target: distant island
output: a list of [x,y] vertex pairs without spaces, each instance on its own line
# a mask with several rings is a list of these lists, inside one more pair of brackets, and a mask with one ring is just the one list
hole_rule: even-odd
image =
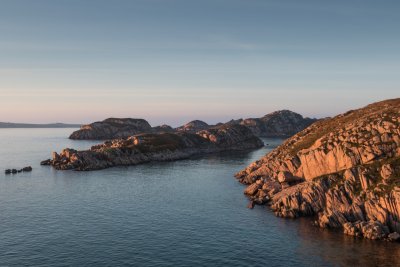
[[[182,132],[192,133],[213,128],[219,126],[224,125],[224,123],[219,123],[215,125],[210,125],[203,121],[199,120],[194,120],[176,128],[164,124],[164,125],[153,127],[144,119],[124,118],[109,118],[102,121],[96,122],[86,125],[82,125],[80,129],[72,133],[69,138],[76,140],[106,140],[118,138],[126,138],[135,135],[145,133],[154,133],[173,132],[177,133]],[[260,118],[253,118],[233,120],[225,123],[229,125],[242,125],[250,129],[253,134],[260,137],[278,137],[287,138],[293,135],[314,123],[318,119],[306,118],[299,114],[288,110],[280,110],[268,114]]]
[[41,165],[50,165],[59,170],[77,170],[82,171],[97,170],[115,166],[134,165],[156,161],[169,161],[182,159],[197,155],[227,151],[249,150],[262,147],[263,143],[258,137],[278,137],[282,138],[290,136],[302,130],[317,120],[304,117],[294,112],[287,110],[282,110],[268,114],[261,118],[240,119],[214,125],[210,125],[200,120],[195,120],[176,128],[166,125],[152,127],[145,119],[123,118],[109,118],[102,121],[84,125],[78,130],[72,133],[69,138],[76,140],[109,140],[102,144],[92,147],[88,150],[79,151],[68,148],[64,149],[60,154],[53,152],[53,158],[41,161]]
[[0,122],[0,128],[78,128],[82,125],[78,124],[69,124],[59,123],[39,124],[19,123],[4,122]]

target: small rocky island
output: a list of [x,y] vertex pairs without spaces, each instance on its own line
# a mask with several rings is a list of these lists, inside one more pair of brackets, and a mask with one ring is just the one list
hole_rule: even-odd
[[[203,121],[199,120],[194,120],[174,129],[168,125],[164,125],[153,127],[144,119],[122,118],[109,118],[99,122],[95,122],[87,125],[83,125],[80,129],[72,133],[69,138],[77,140],[108,140],[118,138],[126,138],[133,135],[145,133],[165,133],[182,132],[195,133],[202,130],[206,130],[214,127],[223,125],[225,123],[219,123],[216,125],[210,125]],[[235,125],[242,125],[248,127],[256,136],[265,137],[281,137],[286,138],[293,135],[307,127],[316,121],[316,119],[305,118],[299,114],[288,110],[281,110],[266,115],[261,118],[255,118],[232,120],[226,124]]]
[[231,151],[255,149],[263,146],[263,142],[257,137],[247,127],[240,125],[223,125],[194,133],[186,132],[185,131],[172,133],[167,132],[157,133],[148,133],[133,135],[129,137],[110,140],[102,144],[91,147],[89,150],[79,151],[71,149],[65,149],[59,154],[54,151],[52,159],[46,160],[41,163],[43,165],[51,165],[59,170],[75,170],[82,171],[97,170],[117,166],[135,165],[155,161],[170,161],[188,158],[192,156],[227,151]]
[[289,218],[304,216],[314,216],[316,224],[321,227],[341,228],[345,234],[373,239],[400,240],[400,98],[372,104],[361,109],[353,110],[330,119],[321,120],[290,138],[277,148],[236,175],[240,182],[248,185],[245,191],[252,201],[250,208],[253,204],[265,204],[270,206],[277,216]]

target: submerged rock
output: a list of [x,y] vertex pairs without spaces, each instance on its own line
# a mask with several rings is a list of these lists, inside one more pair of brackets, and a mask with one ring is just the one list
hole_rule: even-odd
[[[302,216],[314,216],[318,218],[316,223],[321,227],[342,228],[346,234],[373,239],[385,239],[391,233],[400,232],[400,98],[372,104],[361,109],[351,111],[333,118],[319,121],[287,140],[280,146],[236,175],[237,179],[248,186],[245,191],[257,204],[269,203],[277,216],[294,218]],[[269,195],[269,201],[256,201],[265,194]],[[262,186],[262,190],[248,190]]]

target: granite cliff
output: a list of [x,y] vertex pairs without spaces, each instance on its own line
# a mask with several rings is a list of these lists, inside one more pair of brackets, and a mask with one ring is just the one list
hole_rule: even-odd
[[277,216],[293,218],[304,216],[314,216],[316,224],[321,227],[340,228],[347,234],[372,239],[387,239],[396,240],[400,238],[400,182],[400,99],[393,99],[372,104],[357,110],[353,110],[329,119],[320,120],[287,140],[280,146],[236,175],[240,182],[248,185],[245,192],[255,204],[268,204]]
[[85,171],[102,169],[115,166],[130,165],[134,165],[154,161],[169,161],[182,159],[197,155],[227,151],[255,149],[263,146],[263,142],[257,137],[246,127],[239,125],[224,125],[200,131],[196,133],[181,132],[171,133],[166,132],[160,133],[150,133],[134,135],[126,138],[114,139],[92,147],[88,150],[83,151],[79,151],[72,149],[65,149],[59,154],[53,151],[53,158],[42,162],[42,165],[51,165],[60,170],[78,170]]

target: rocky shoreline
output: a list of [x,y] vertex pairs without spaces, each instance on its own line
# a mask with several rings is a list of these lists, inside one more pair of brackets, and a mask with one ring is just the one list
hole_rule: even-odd
[[43,165],[50,165],[59,170],[73,170],[84,171],[104,169],[115,166],[120,166],[135,165],[155,161],[168,161],[184,159],[192,156],[225,151],[246,150],[259,148],[263,146],[263,142],[250,131],[247,127],[239,125],[224,125],[193,133],[186,132],[174,133],[151,133],[134,135],[127,138],[113,139],[102,144],[91,147],[89,150],[79,151],[72,149],[65,149],[59,154],[53,151],[53,157],[40,163]]
[[288,218],[295,218],[303,216],[315,216],[315,224],[321,227],[342,229],[345,234],[372,239],[386,239],[394,241],[400,239],[400,102],[400,98],[372,104],[359,110],[354,110],[330,119],[326,119],[315,123],[286,141],[281,146],[235,175],[241,183],[248,185],[244,193],[249,196],[252,202],[249,207],[255,204],[270,206],[277,216]]

